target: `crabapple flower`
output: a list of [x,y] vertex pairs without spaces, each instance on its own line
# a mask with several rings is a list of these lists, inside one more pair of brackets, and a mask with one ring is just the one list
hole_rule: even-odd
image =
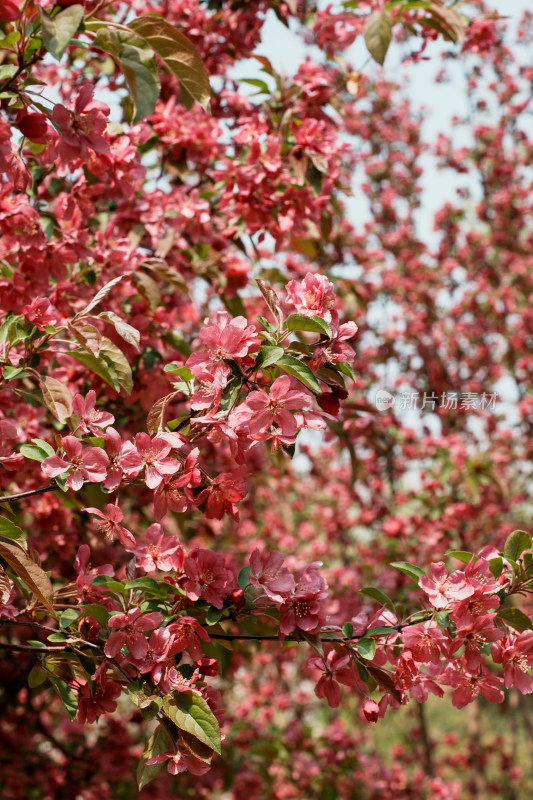
[[367,699],[364,703],[362,707],[362,712],[367,722],[376,723],[381,714],[380,707],[375,701],[371,699]]
[[189,504],[194,506],[195,500],[191,490],[201,485],[202,477],[197,465],[199,454],[199,448],[193,448],[184,461],[182,470],[174,477],[165,477],[164,481],[157,487],[154,493],[154,514],[157,521],[161,520],[165,515],[168,509],[181,513],[186,510]]
[[81,159],[86,162],[89,158],[89,149],[93,150],[98,153],[110,153],[110,145],[103,135],[107,125],[107,119],[110,109],[105,103],[93,100],[94,88],[89,81],[84,81],[74,103],[74,109],[70,110],[60,103],[55,105],[51,115],[52,122],[59,126],[61,132],[57,141],[51,146],[49,156],[53,155],[54,150],[62,168],[68,168],[72,162]]
[[161,612],[154,612],[143,614],[139,607],[130,610],[125,614],[120,614],[113,616],[109,619],[109,627],[120,628],[109,636],[104,648],[105,655],[112,658],[117,656],[125,643],[131,655],[135,658],[140,659],[144,658],[148,650],[148,644],[144,632],[161,626],[162,618]]
[[311,403],[311,396],[303,391],[291,389],[291,379],[285,375],[277,378],[272,384],[268,394],[263,390],[252,391],[248,396],[244,405],[253,413],[248,423],[249,434],[263,433],[275,422],[284,436],[293,436],[297,430],[297,422],[294,415],[290,411],[309,407]]
[[529,694],[533,692],[533,678],[530,671],[533,666],[533,631],[526,630],[518,634],[510,633],[492,646],[491,655],[495,663],[503,664],[504,672],[504,683],[506,688],[516,687],[523,694]]
[[194,547],[185,559],[184,568],[186,579],[183,585],[188,597],[195,602],[202,596],[210,603],[220,610],[223,606],[224,598],[233,591],[235,582],[233,574],[226,569],[224,559],[222,555],[206,549]]
[[441,609],[448,608],[451,601],[460,601],[474,594],[475,590],[474,586],[467,583],[464,572],[458,570],[448,575],[444,562],[431,563],[430,576],[422,576],[419,580],[419,587],[428,595],[430,603],[436,608]]
[[217,476],[208,487],[201,492],[195,500],[198,507],[206,500],[205,516],[209,519],[222,519],[223,513],[228,513],[233,519],[238,520],[239,516],[235,503],[244,498],[247,492],[247,488],[244,481],[245,467],[241,467],[227,473],[223,473]]
[[404,646],[410,650],[413,656],[414,660],[420,663],[429,663],[438,664],[440,661],[441,652],[446,653],[448,644],[448,640],[441,630],[436,622],[430,620],[427,623],[410,626],[402,630],[400,635]]
[[327,654],[325,659],[318,657],[314,657],[308,660],[307,667],[320,670],[324,673],[319,679],[314,690],[317,697],[326,699],[330,707],[335,708],[339,706],[341,699],[341,693],[339,683],[349,686],[354,687],[358,686],[358,681],[353,669],[350,665],[350,654],[340,654],[332,648]]
[[319,316],[329,323],[336,321],[337,315],[335,308],[336,299],[333,285],[326,276],[318,274],[308,273],[302,281],[293,280],[288,283],[286,289],[286,302],[295,307],[296,311],[311,316]]
[[123,453],[119,460],[120,465],[126,473],[129,468],[133,473],[140,464],[146,468],[145,475],[146,486],[150,489],[155,489],[163,482],[165,475],[172,475],[180,469],[180,462],[167,456],[174,447],[163,438],[157,436],[152,439],[148,434],[141,432],[136,434],[135,443],[127,442],[123,448]]
[[47,298],[41,297],[33,300],[30,304],[23,307],[22,312],[25,317],[36,326],[39,330],[44,331],[46,325],[55,325],[58,320],[57,312]]
[[206,350],[194,353],[187,359],[186,366],[196,375],[205,371],[210,364],[218,364],[226,359],[244,359],[249,353],[258,351],[260,343],[255,326],[248,326],[247,320],[241,316],[233,318],[226,311],[220,310],[215,313],[215,320],[207,324],[205,328],[200,331],[199,337]]
[[79,490],[86,481],[93,482],[102,482],[106,475],[106,467],[108,463],[108,457],[104,450],[98,447],[89,447],[83,448],[81,441],[73,436],[62,437],[61,443],[64,454],[63,458],[56,455],[45,458],[41,465],[42,471],[49,477],[55,477],[70,469],[66,484],[75,491]]
[[96,435],[100,434],[100,428],[105,428],[114,423],[114,416],[110,413],[96,408],[96,391],[90,390],[84,399],[81,394],[76,394],[73,400],[73,411],[79,418],[78,428],[82,433],[87,434],[90,432]]
[[501,703],[504,699],[504,693],[501,688],[503,682],[501,678],[492,675],[486,667],[482,666],[473,674],[460,671],[450,664],[439,678],[439,683],[456,687],[452,697],[452,703],[456,708],[461,709],[475,699],[481,693],[490,703]]
[[139,659],[130,654],[127,661],[132,664],[142,673],[152,672],[167,660],[172,643],[173,644],[174,638],[169,628],[154,629],[149,638],[145,656]]
[[146,762],[147,766],[162,763],[168,760],[167,769],[170,774],[175,775],[187,771],[196,776],[204,775],[211,767],[210,763],[201,760],[192,754],[186,751],[182,751],[178,749],[176,752],[170,752],[164,753],[150,757]]
[[156,570],[167,572],[173,569],[179,571],[183,567],[184,551],[176,536],[165,537],[160,523],[154,523],[147,529],[145,542],[130,548],[136,557],[139,566],[147,572],[152,572]]
[[102,532],[106,541],[111,542],[116,534],[119,540],[125,547],[130,549],[136,545],[136,541],[132,533],[120,524],[125,516],[122,511],[116,504],[106,504],[106,515],[99,508],[87,507],[83,508],[83,510],[94,515],[95,517],[99,518],[95,523],[96,528]]
[[283,602],[284,596],[290,595],[295,585],[294,577],[283,564],[284,556],[279,551],[266,551],[262,553],[256,548],[252,553],[249,560],[250,566],[249,577],[251,585],[263,590],[268,597],[275,602]]
[[174,637],[171,650],[172,654],[186,651],[195,662],[202,658],[201,640],[207,642],[211,640],[207,633],[194,617],[185,616],[180,618],[177,622],[170,624],[169,629]]
[[92,725],[101,714],[115,711],[117,706],[117,699],[123,690],[119,682],[113,681],[108,681],[105,672],[106,666],[103,662],[94,673],[92,685],[80,678],[77,679],[81,685],[79,689],[78,700],[78,708],[75,720],[81,724],[88,723]]
[[297,627],[308,633],[315,633],[320,629],[325,620],[325,613],[321,606],[321,601],[327,597],[327,582],[317,573],[322,562],[314,562],[304,570],[290,596],[284,599],[279,606],[281,613],[279,628],[281,635],[291,634]]

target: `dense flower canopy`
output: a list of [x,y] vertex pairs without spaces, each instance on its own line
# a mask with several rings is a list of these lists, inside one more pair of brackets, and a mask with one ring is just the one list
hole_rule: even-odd
[[[487,771],[473,778],[469,767],[479,756],[479,729],[449,754],[438,754],[423,708],[446,695],[452,709],[474,708],[476,698],[510,710],[532,728],[525,696],[533,692],[532,542],[529,532],[531,462],[531,140],[528,129],[533,72],[522,52],[531,44],[533,17],[524,16],[513,43],[490,3],[403,0],[317,3],[306,0],[79,0],[5,0],[0,5],[0,656],[0,763],[5,800],[24,798],[204,797],[215,798],[455,798],[500,796],[526,779],[503,739],[483,743]],[[421,119],[382,64],[392,56],[446,76],[459,60],[467,76],[469,115],[429,144],[422,139]],[[291,77],[279,74],[262,52],[261,31],[273,15],[309,45],[308,55]],[[420,178],[428,161],[458,177],[459,189],[435,214],[433,237],[423,238],[416,215],[423,200]],[[409,745],[394,743],[389,756],[368,744],[371,724],[400,715],[412,699],[419,718]],[[363,40],[373,64],[351,65],[351,44]],[[348,214],[352,191],[365,198],[368,222]],[[502,400],[506,391],[515,398],[511,415]],[[236,79],[243,61],[251,77]]]

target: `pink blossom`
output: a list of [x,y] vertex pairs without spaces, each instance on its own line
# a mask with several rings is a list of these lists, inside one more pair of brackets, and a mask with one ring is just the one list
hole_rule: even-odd
[[50,325],[53,326],[58,322],[58,315],[56,310],[47,298],[42,297],[34,299],[29,305],[24,306],[22,312],[26,318],[36,326],[39,330],[44,331],[46,326]]
[[364,703],[362,707],[363,714],[366,720],[366,721],[374,723],[377,722],[378,718],[382,715],[380,711],[380,707],[375,701],[371,699],[367,699]]
[[319,679],[314,690],[317,697],[326,699],[330,707],[338,707],[341,700],[341,695],[339,683],[352,687],[356,687],[361,683],[355,674],[350,658],[349,654],[340,654],[332,648],[327,654],[325,659],[318,657],[314,657],[309,660],[307,664],[308,668],[312,668],[320,670],[324,673]]
[[88,723],[92,725],[101,714],[115,711],[117,706],[116,700],[123,690],[119,682],[107,680],[105,663],[102,663],[94,673],[92,685],[80,678],[76,679],[79,685],[78,694],[78,708],[76,716],[76,721],[81,724]]
[[145,542],[137,545],[131,549],[135,556],[141,568],[148,572],[152,572],[156,570],[167,572],[173,569],[179,571],[183,567],[184,551],[176,536],[165,537],[162,527],[159,523],[154,523],[147,528]]
[[232,518],[238,520],[238,511],[235,503],[242,499],[246,495],[247,491],[246,485],[244,481],[245,468],[241,467],[230,472],[218,475],[211,483],[208,487],[201,492],[196,499],[196,503],[199,507],[206,500],[206,505],[205,516],[209,519],[221,519],[224,513],[228,513]]
[[233,318],[225,311],[220,310],[216,312],[214,321],[208,323],[198,336],[207,350],[192,354],[185,364],[195,373],[203,372],[208,364],[218,364],[226,359],[245,358],[249,353],[258,351],[260,343],[255,326],[248,326],[247,320],[241,316]]
[[162,763],[168,760],[167,769],[170,774],[175,775],[187,771],[196,776],[204,775],[210,768],[210,763],[201,760],[186,750],[178,750],[175,752],[170,752],[157,755],[150,757],[145,764],[149,765]]
[[224,598],[234,590],[234,575],[225,567],[224,557],[220,554],[196,546],[185,559],[184,568],[186,579],[183,585],[188,597],[195,602],[202,596],[208,602],[220,610],[223,606]]
[[49,156],[53,161],[54,151],[59,158],[60,166],[66,169],[79,159],[85,161],[89,160],[89,148],[99,153],[109,153],[110,145],[103,135],[107,125],[107,117],[109,113],[109,107],[102,102],[93,100],[94,89],[89,81],[85,81],[82,85],[74,104],[74,109],[70,110],[60,103],[55,105],[51,117],[52,121],[61,128],[61,133],[56,143],[51,146]]
[[152,632],[149,638],[146,652],[143,658],[137,659],[130,654],[128,661],[136,667],[142,673],[153,672],[161,665],[166,663],[168,658],[169,652],[174,640],[174,638],[169,628],[160,628]]
[[141,432],[136,434],[135,443],[127,442],[124,446],[119,462],[124,471],[130,470],[135,471],[140,463],[146,468],[145,481],[148,488],[155,489],[163,482],[165,475],[172,475],[180,469],[180,463],[176,459],[167,457],[173,448],[163,437],[157,436],[152,439],[148,434]]
[[265,551],[261,554],[257,548],[250,554],[250,569],[249,576],[251,584],[257,588],[263,589],[268,597],[275,602],[282,602],[285,596],[293,591],[295,584],[294,578],[287,568],[283,566],[284,556],[279,551]]
[[173,477],[165,477],[164,481],[158,486],[154,493],[154,514],[157,520],[161,520],[165,515],[168,509],[181,513],[186,510],[189,504],[194,506],[195,499],[191,490],[201,485],[202,477],[197,465],[199,454],[199,448],[193,448],[187,456],[179,474]]
[[210,638],[207,633],[194,617],[187,616],[183,616],[176,622],[171,624],[169,627],[174,637],[171,652],[178,653],[183,651],[187,652],[194,661],[198,661],[202,656],[201,640],[207,642]]
[[105,540],[110,543],[115,535],[124,546],[129,549],[136,544],[136,540],[131,532],[120,524],[124,517],[122,510],[116,504],[106,504],[106,515],[99,508],[87,507],[83,510],[99,518],[95,523],[97,529],[104,533]]
[[100,482],[104,480],[106,475],[106,466],[108,462],[108,457],[104,450],[98,447],[89,447],[83,448],[81,441],[73,436],[62,437],[61,442],[64,454],[64,459],[56,455],[45,458],[41,465],[42,470],[48,477],[55,477],[70,469],[66,484],[75,491],[79,490],[86,481],[93,482]]
[[462,571],[458,571],[448,574],[444,562],[431,563],[430,571],[430,575],[421,577],[419,581],[420,588],[428,595],[430,602],[435,608],[440,609],[448,608],[451,601],[460,601],[474,594],[475,588],[466,582],[465,576]]
[[473,674],[460,671],[450,665],[440,677],[440,683],[456,687],[452,697],[452,703],[458,709],[462,708],[474,700],[481,692],[488,701],[494,703],[501,703],[504,699],[504,693],[501,688],[503,682],[502,679],[491,674],[486,667],[482,666]]
[[533,631],[526,630],[519,634],[511,633],[493,645],[491,654],[495,663],[503,664],[504,670],[504,682],[506,688],[516,687],[523,694],[529,694],[533,692],[533,678],[530,671],[533,666]]
[[252,414],[248,427],[251,434],[264,432],[275,422],[280,428],[284,436],[293,436],[297,429],[297,422],[290,410],[302,409],[310,406],[311,396],[305,392],[291,389],[291,379],[285,375],[277,378],[273,383],[268,394],[262,390],[253,391],[248,395],[245,405],[251,410]]
[[402,630],[400,635],[403,643],[411,652],[416,662],[425,663],[431,662],[437,665],[440,661],[441,652],[446,652],[448,641],[436,622],[430,620],[423,624],[410,626]]
[[322,562],[314,562],[304,570],[290,596],[284,599],[279,606],[281,613],[279,628],[281,634],[287,635],[298,627],[308,633],[315,633],[320,629],[325,620],[325,613],[320,603],[328,596],[326,581],[317,573]]
[[113,658],[119,654],[125,643],[131,655],[138,660],[144,658],[148,650],[148,644],[144,632],[158,627],[162,621],[162,615],[158,612],[143,614],[139,607],[130,610],[125,614],[120,614],[110,617],[108,626],[120,629],[110,635],[104,647],[104,652],[108,657]]
[[76,394],[73,401],[73,408],[74,412],[80,419],[78,427],[83,433],[87,434],[90,432],[97,435],[101,434],[99,428],[105,428],[114,422],[114,417],[111,413],[97,409],[95,405],[96,401],[96,394],[94,390],[90,390],[84,399],[81,394]]
[[333,285],[325,275],[308,273],[302,281],[292,280],[286,286],[286,302],[295,307],[296,311],[312,316],[319,316],[328,322],[335,321],[337,315],[334,310],[336,301]]
[[127,443],[123,443],[121,436],[114,428],[110,427],[105,431],[105,447],[109,457],[109,463],[105,480],[103,484],[104,488],[111,491],[117,488],[123,480],[124,475],[130,478],[134,478],[141,472],[143,465],[141,457],[129,448],[125,448]]

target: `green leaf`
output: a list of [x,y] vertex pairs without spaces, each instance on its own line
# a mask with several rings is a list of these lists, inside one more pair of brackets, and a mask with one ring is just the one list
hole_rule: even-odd
[[369,597],[373,599],[379,603],[386,606],[390,611],[394,612],[394,605],[391,599],[381,590],[375,587],[366,587],[358,591],[359,593],[365,596]]
[[71,720],[74,720],[77,712],[77,698],[75,693],[70,688],[66,682],[50,674],[49,673],[48,677],[55,687],[59,696],[63,702]]
[[24,444],[19,447],[20,452],[24,457],[41,462],[47,457],[39,446],[33,445]]
[[100,604],[87,604],[82,609],[82,613],[80,619],[91,616],[103,627],[107,627],[110,615],[106,608]]
[[346,622],[342,627],[342,631],[345,637],[349,639],[353,638],[353,624],[350,622]]
[[180,730],[185,730],[219,754],[221,753],[221,742],[219,725],[207,703],[201,696],[192,692],[176,692],[173,697],[166,697],[163,703],[163,709]]
[[80,348],[75,350],[70,351],[69,355],[82,363],[101,378],[116,391],[120,392],[120,386],[117,374],[113,366],[108,363],[104,358],[96,357],[84,349]]
[[60,628],[66,628],[74,622],[79,618],[81,612],[81,608],[69,608],[64,611],[60,616],[59,620],[59,624]]
[[506,624],[520,632],[527,630],[533,629],[533,624],[530,618],[523,612],[516,608],[502,608],[497,613],[498,618],[502,619]]
[[174,753],[175,749],[175,744],[165,724],[160,724],[149,740],[138,765],[136,774],[139,791],[151,781],[165,766],[164,762],[147,766],[146,762],[153,756],[169,753]]
[[385,635],[389,636],[389,635],[397,633],[397,632],[394,628],[386,626],[375,626],[366,631],[366,636],[378,636]]
[[334,365],[339,371],[354,381],[356,380],[356,376],[352,366],[349,361],[344,361]]
[[137,124],[153,112],[160,92],[160,85],[157,65],[153,49],[143,37],[131,31],[116,30],[100,28],[95,44],[111,54],[123,72],[133,105],[133,124]]
[[71,40],[78,30],[84,15],[84,9],[82,5],[75,4],[68,7],[59,13],[52,17],[42,8],[41,13],[42,35],[44,44],[47,50],[56,60],[60,61],[65,51]]
[[276,365],[288,374],[293,376],[313,390],[317,392],[321,392],[320,385],[310,368],[295,357],[287,354],[277,360]]
[[356,649],[360,656],[365,659],[370,661],[374,658],[376,650],[376,644],[374,639],[369,637],[365,637],[358,641],[356,645]]
[[119,383],[128,395],[132,392],[133,384],[132,371],[129,362],[123,352],[110,340],[106,337],[102,337],[100,344],[100,356],[105,357],[108,363],[112,365],[118,378]]
[[273,364],[276,364],[285,354],[283,347],[273,346],[260,346],[256,360],[255,367],[263,369]]
[[48,674],[41,666],[37,665],[30,670],[28,677],[28,686],[31,688],[35,688],[43,684],[48,678]]
[[158,55],[163,59],[168,67],[178,78],[182,87],[207,111],[209,110],[210,98],[211,93],[208,74],[197,50],[188,38],[163,18],[155,15],[143,15],[131,21],[127,26],[144,38]]
[[521,530],[514,530],[509,536],[506,541],[504,549],[504,555],[516,561],[525,550],[530,550],[532,543],[530,534]]
[[473,554],[467,551],[451,550],[446,551],[445,555],[450,556],[466,564],[470,562],[473,556]]
[[390,566],[401,571],[413,580],[417,585],[420,578],[425,575],[424,571],[419,567],[408,562],[402,561],[397,562],[392,562]]
[[250,568],[248,565],[241,568],[239,572],[237,581],[239,588],[243,590],[250,585]]
[[206,614],[206,624],[210,626],[216,624],[221,618],[224,615],[225,611],[224,609],[219,609],[214,606],[210,606]]
[[182,366],[178,366],[174,364],[168,364],[164,366],[163,371],[168,373],[175,374],[182,378],[186,382],[191,382],[194,378],[193,374],[189,368]]
[[496,580],[501,576],[503,569],[503,559],[499,556],[489,560],[489,566],[491,573]]
[[364,31],[364,38],[366,46],[371,56],[378,64],[383,65],[388,48],[391,40],[392,28],[391,18],[387,11],[377,11],[369,16],[365,22]]
[[26,535],[23,530],[6,517],[0,516],[0,535],[10,539],[17,540],[22,540],[24,543],[26,539]]
[[295,331],[303,331],[320,333],[330,338],[332,337],[332,332],[328,323],[320,317],[316,315],[310,316],[300,313],[291,313],[286,321],[286,326],[288,330]]
[[17,72],[19,67],[15,64],[4,64],[0,66],[0,80],[8,79],[14,76]]
[[159,581],[147,576],[136,578],[124,584],[124,588],[128,590],[143,591],[146,595],[150,595],[164,599],[171,593],[175,591],[176,588],[162,581]]

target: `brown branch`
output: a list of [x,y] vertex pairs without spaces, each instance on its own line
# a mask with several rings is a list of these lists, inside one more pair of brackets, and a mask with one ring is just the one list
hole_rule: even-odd
[[29,497],[47,492],[52,491],[58,488],[56,481],[53,478],[49,485],[36,489],[10,495],[0,496],[0,503],[4,502],[8,502],[17,501]]
[[25,652],[62,652],[66,649],[72,645],[55,647],[51,646],[44,646],[15,644],[0,642],[0,649]]

